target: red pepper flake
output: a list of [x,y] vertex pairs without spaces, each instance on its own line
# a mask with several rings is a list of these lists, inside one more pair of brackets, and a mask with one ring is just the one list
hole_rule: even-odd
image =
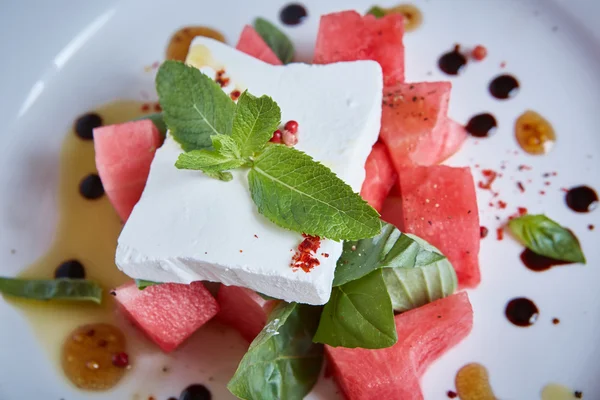
[[569,191],[569,189],[567,188],[561,188],[561,192],[562,191],[566,193],[570,192]]
[[517,184],[518,189],[523,193],[525,192],[525,188],[522,182],[518,181]]
[[486,180],[485,182],[483,181],[478,182],[478,187],[485,190],[491,190],[492,185],[494,181],[498,175],[495,171],[488,169],[484,169],[483,171],[482,169],[482,174]]
[[323,258],[328,258],[329,256],[329,254],[327,253],[321,253],[321,256],[325,257]]
[[503,240],[504,236],[504,232],[502,227],[498,228],[497,228],[496,232],[497,236],[497,240],[499,241]]
[[156,61],[150,66],[154,69],[156,69],[160,66],[160,62]]
[[551,184],[551,182],[547,181],[543,183],[547,186],[550,186]]
[[519,216],[523,216],[523,215],[527,214],[528,210],[527,208],[523,207],[519,207],[518,206],[517,211],[519,215]]
[[230,93],[231,100],[235,101],[241,96],[241,92],[239,90],[235,90]]
[[154,106],[155,111],[157,112],[161,112],[162,110],[162,108],[160,104],[158,103],[157,102]]
[[541,195],[545,195],[546,193],[546,192],[542,190],[538,193]]
[[588,230],[593,231],[595,228],[596,227],[592,224],[589,224],[588,226]]
[[243,250],[240,249],[239,252],[242,253],[243,253]]
[[530,170],[533,168],[531,166],[523,165],[519,165],[518,168],[519,171]]
[[453,399],[457,397],[458,396],[457,393],[451,390],[450,390],[448,391],[447,392],[447,397],[451,399]]
[[141,110],[144,112],[146,112],[150,110],[150,105],[146,103],[145,103],[141,106]]
[[315,256],[315,255],[321,244],[320,237],[303,234],[304,240],[299,245],[292,259],[291,267],[295,269],[300,268],[306,272],[310,272],[312,269],[320,264],[319,260]]
[[505,209],[507,207],[507,203],[501,200],[498,200],[498,207],[501,209]]
[[560,320],[557,318],[553,318],[552,321],[553,324],[556,325],[560,323]]
[[224,87],[228,85],[230,81],[230,78],[224,76],[225,74],[225,70],[218,70],[216,74],[216,75],[215,81],[222,87]]
[[258,237],[255,233],[254,236],[255,238],[259,238]]
[[505,63],[504,61],[500,63],[500,68],[505,68],[506,66],[506,61]]
[[484,226],[480,226],[480,237],[481,239],[486,238],[489,232],[488,228],[487,228]]
[[124,352],[120,352],[113,355],[112,360],[112,364],[117,367],[122,368],[126,368],[129,364],[129,359],[128,354]]

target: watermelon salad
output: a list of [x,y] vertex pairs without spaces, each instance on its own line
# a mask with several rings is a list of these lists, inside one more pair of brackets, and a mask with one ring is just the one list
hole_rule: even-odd
[[[235,169],[250,168],[246,186],[261,215],[261,226],[272,223],[293,232],[299,244],[289,254],[292,274],[316,274],[326,261],[335,263],[328,282],[327,302],[313,303],[271,297],[256,289],[268,274],[257,275],[241,270],[230,279],[208,278],[221,283],[209,291],[202,281],[182,278],[176,281],[136,279],[111,291],[121,312],[163,352],[172,352],[213,318],[237,331],[250,345],[227,389],[241,399],[304,399],[326,368],[346,399],[423,399],[419,381],[429,366],[464,339],[473,327],[473,312],[466,289],[476,288],[481,280],[478,260],[480,229],[474,181],[470,169],[439,165],[461,149],[467,135],[465,128],[447,116],[452,86],[450,82],[406,82],[404,69],[403,18],[401,14],[362,15],[352,10],[321,16],[313,62],[318,65],[361,63],[379,75],[381,109],[377,106],[373,141],[352,153],[362,161],[353,167],[365,174],[361,185],[349,186],[330,169],[293,147],[303,139],[303,125],[294,120],[281,121],[280,105],[268,96],[256,97],[228,87],[228,71],[218,69],[214,79],[188,64],[167,60],[160,66],[156,81],[163,114],[121,124],[95,128],[93,134],[96,166],[106,194],[126,228],[152,194],[147,190],[163,162],[161,150],[181,144],[174,173],[203,182],[213,179],[223,181],[213,190],[232,186],[241,175]],[[285,70],[293,55],[293,44],[271,23],[261,19],[243,28],[235,49],[263,62]],[[260,187],[265,176],[277,174],[268,157],[289,168],[275,181],[292,190],[281,192],[276,185]],[[189,262],[183,253],[173,263],[152,259],[144,261],[156,266],[156,276],[168,277],[178,262]],[[68,290],[65,296],[80,300],[98,300],[96,285]],[[210,129],[195,133],[189,112],[193,108]],[[157,234],[169,242],[171,220]],[[188,214],[194,202],[181,198],[182,207]],[[280,280],[277,284],[286,291],[300,290]],[[117,256],[132,261],[136,259],[132,252]],[[255,282],[253,289],[238,283],[245,280]],[[165,184],[163,200],[167,202],[170,188]],[[173,104],[190,106],[172,112]],[[298,201],[296,191],[308,195]],[[193,274],[193,267],[181,274]],[[240,244],[239,258],[245,254]],[[295,181],[284,181],[291,174]],[[296,172],[307,171],[306,178]]]
[[[393,14],[378,18],[372,15],[363,16],[351,10],[322,16],[313,63],[322,64],[360,60],[374,60],[382,66],[384,84],[380,135],[365,163],[365,177],[360,194],[390,224],[388,230],[395,233],[396,244],[409,233],[425,240],[449,269],[454,285],[433,292],[429,304],[404,307],[392,320],[394,344],[379,345],[368,339],[361,345],[345,346],[307,342],[301,352],[309,351],[321,354],[346,399],[422,399],[419,380],[429,365],[467,336],[472,328],[473,312],[466,292],[452,293],[458,288],[475,288],[480,282],[478,259],[480,232],[474,182],[469,168],[454,168],[440,164],[459,150],[466,137],[465,128],[448,117],[451,82],[404,82],[403,20],[401,15]],[[165,352],[172,351],[196,330],[213,317],[236,330],[250,343],[250,349],[228,387],[239,398],[301,398],[310,391],[321,368],[305,362],[291,363],[280,367],[307,376],[267,383],[247,382],[266,372],[246,370],[246,357],[256,360],[262,347],[282,346],[294,348],[297,344],[277,341],[272,332],[279,329],[282,337],[288,335],[284,328],[298,321],[289,321],[281,328],[280,321],[299,317],[293,313],[286,315],[285,302],[265,296],[245,287],[221,285],[214,298],[199,281],[191,284],[155,284],[140,290],[133,282],[115,290],[117,301],[125,314]],[[126,124],[97,128],[94,133],[98,170],[110,200],[125,222],[143,191],[155,150],[160,144],[160,135],[147,119]],[[280,58],[252,25],[243,27],[236,49],[272,65],[282,65]],[[382,249],[372,242],[357,241],[349,247],[364,246],[375,254]],[[313,321],[304,321],[305,330],[285,339],[302,341]],[[401,265],[405,268],[426,268],[430,265]],[[266,363],[273,354],[263,354]],[[386,240],[391,241],[395,234],[389,234]]]

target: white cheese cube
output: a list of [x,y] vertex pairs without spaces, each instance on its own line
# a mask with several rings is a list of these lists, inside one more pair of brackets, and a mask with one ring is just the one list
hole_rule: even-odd
[[[323,239],[316,255],[321,264],[308,273],[290,266],[293,254],[303,239],[300,234],[280,228],[259,214],[250,196],[246,170],[232,170],[234,179],[227,183],[205,176],[202,172],[176,169],[174,164],[182,149],[169,135],[164,144],[156,153],[144,192],[119,237],[116,259],[117,266],[131,277],[156,281],[187,283],[198,280],[217,281],[227,285],[243,286],[279,299],[311,304],[324,304],[329,300],[336,263],[342,251],[342,243]],[[248,89],[254,96],[269,95],[278,103],[282,111],[282,122],[295,119],[299,124],[297,149],[307,153],[327,166],[359,193],[365,175],[364,164],[379,133],[382,95],[382,73],[379,65],[371,60],[321,65],[292,64],[285,66],[271,66],[212,39],[197,38],[192,45],[187,62],[213,77],[217,70],[223,69],[230,82],[225,91]]]

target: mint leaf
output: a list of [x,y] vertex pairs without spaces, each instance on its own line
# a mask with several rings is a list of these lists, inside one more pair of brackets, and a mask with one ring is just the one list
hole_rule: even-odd
[[508,225],[513,235],[528,248],[536,254],[563,261],[581,263],[586,263],[586,260],[576,236],[570,231],[544,215],[526,215],[510,220]]
[[376,17],[377,18],[381,18],[385,16],[386,14],[386,10],[381,7],[377,6],[373,6],[367,11],[367,15],[372,15]]
[[89,280],[64,278],[47,280],[27,279],[12,278],[0,277],[0,293],[11,296],[36,300],[57,300],[80,301],[88,301],[100,304],[102,300],[102,289],[98,283]]
[[235,107],[235,103],[224,93],[218,84],[195,68],[177,61],[167,60],[160,66],[156,79],[156,86],[163,112],[164,121],[170,130],[172,135],[182,146],[185,151],[211,148],[210,136],[217,134],[230,134]]
[[417,248],[416,252],[407,257],[400,254],[397,260],[404,259],[398,264],[391,268],[385,268],[381,271],[395,312],[403,312],[419,307],[452,294],[456,291],[458,285],[455,271],[448,259],[439,253],[437,249],[425,241],[413,235],[405,234],[403,236],[413,241],[410,252]]
[[135,279],[136,286],[137,286],[139,290],[143,290],[148,287],[151,286],[160,284],[161,283],[147,280],[139,279]]
[[318,379],[323,360],[323,346],[312,342],[312,337],[318,324],[320,308],[294,303],[289,304],[282,302],[272,311],[268,322],[261,332],[255,339],[241,361],[236,372],[227,386],[231,393],[242,399],[279,400],[279,399],[300,400],[308,394]]
[[355,240],[376,235],[381,231],[381,224],[378,213],[329,169],[298,150],[281,145],[269,145],[256,159],[248,175],[251,196],[260,213],[279,226],[294,231],[336,240]]
[[240,150],[235,140],[229,135],[218,134],[210,137],[215,150],[195,150],[185,153],[180,154],[175,164],[178,169],[202,170],[208,176],[225,181],[230,181],[233,177],[231,173],[223,171],[238,168],[246,164],[246,161],[240,158]]
[[294,46],[289,38],[273,24],[262,18],[257,18],[254,22],[254,27],[257,32],[282,62],[283,64],[287,64],[291,62],[294,55]]
[[324,307],[318,328],[313,340],[320,343],[351,348],[362,347],[360,348],[375,349],[389,347],[397,343],[397,336],[393,311],[391,301],[386,288],[381,268],[361,278],[333,288],[329,302]]
[[241,156],[245,158],[250,157],[264,148],[266,144],[270,140],[281,121],[281,112],[279,106],[269,96],[263,96],[258,98],[245,91],[238,100],[232,127],[231,137],[236,141],[241,153]]

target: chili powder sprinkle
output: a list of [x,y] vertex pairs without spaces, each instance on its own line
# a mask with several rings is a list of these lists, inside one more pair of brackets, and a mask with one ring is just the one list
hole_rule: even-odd
[[305,272],[309,272],[316,266],[320,265],[320,261],[315,257],[316,253],[320,246],[321,242],[320,237],[303,234],[302,235],[304,239],[299,245],[292,259],[291,267],[295,269],[300,268]]

